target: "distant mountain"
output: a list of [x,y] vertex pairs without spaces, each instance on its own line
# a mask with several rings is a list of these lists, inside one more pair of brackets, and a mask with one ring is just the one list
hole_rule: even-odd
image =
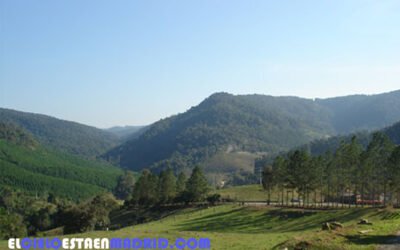
[[146,167],[158,169],[168,166],[178,169],[199,164],[206,168],[208,172],[252,170],[252,165],[251,157],[255,158],[262,154],[270,154],[290,149],[314,140],[355,131],[359,129],[372,130],[384,127],[400,119],[400,91],[376,95],[362,95],[313,100],[295,97],[277,97],[261,95],[233,95],[225,93],[214,94],[195,107],[193,107],[184,113],[160,120],[152,125],[138,138],[130,139],[102,156],[107,159],[134,170],[139,170]]
[[328,122],[329,116],[324,108],[317,105],[311,100],[294,97],[277,97],[257,95],[237,96],[224,93],[216,93],[205,100],[199,105],[192,108],[186,112],[160,121],[150,126],[146,132],[138,138],[130,140],[106,154],[105,158],[117,162],[123,166],[136,170],[151,166],[160,167],[170,164],[175,168],[181,168],[187,165],[192,166],[214,156],[220,151],[230,154],[243,151],[255,154],[259,152],[269,152],[283,150],[304,143],[313,139],[328,136],[335,132]]
[[390,125],[400,120],[400,90],[376,95],[356,95],[324,99],[317,99],[316,103],[328,109],[331,114],[331,123],[337,133],[344,134],[361,130],[376,130]]
[[397,122],[397,123],[393,125],[382,130],[395,144],[400,145],[400,122]]
[[145,129],[149,126],[115,126],[104,130],[112,133],[122,140],[133,139],[138,137],[143,133],[147,130]]
[[74,154],[92,158],[105,152],[118,144],[119,138],[111,133],[103,130],[73,122],[62,120],[45,115],[23,112],[7,109],[0,108],[0,122],[7,123],[11,123],[19,126],[30,133],[43,145],[58,150]]
[[44,148],[32,139],[31,135],[15,125],[11,125],[0,123],[0,188],[6,186],[33,194],[51,193],[57,196],[73,199],[77,199],[86,198],[105,191],[110,191],[115,187],[118,176],[122,175],[122,170],[107,163],[91,160],[87,160],[67,154]]
[[301,147],[308,149],[313,155],[319,155],[323,154],[328,151],[335,152],[340,145],[341,141],[350,142],[353,136],[356,136],[359,143],[360,143],[365,147],[367,146],[372,138],[372,134],[375,132],[381,132],[387,135],[391,140],[394,144],[400,145],[400,122],[398,122],[393,125],[382,129],[370,132],[366,131],[357,132],[355,133],[351,133],[346,135],[334,136],[327,139],[321,139],[313,141]]

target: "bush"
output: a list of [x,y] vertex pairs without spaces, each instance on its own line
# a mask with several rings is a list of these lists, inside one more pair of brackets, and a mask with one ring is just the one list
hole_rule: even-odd
[[207,202],[211,204],[211,205],[215,205],[216,203],[221,201],[221,195],[219,194],[213,194],[211,195],[210,195],[206,198]]
[[19,215],[14,213],[9,213],[4,210],[5,209],[0,209],[0,239],[4,239],[6,240],[10,238],[21,238],[26,236],[27,234],[27,230],[26,226],[23,222],[23,218]]

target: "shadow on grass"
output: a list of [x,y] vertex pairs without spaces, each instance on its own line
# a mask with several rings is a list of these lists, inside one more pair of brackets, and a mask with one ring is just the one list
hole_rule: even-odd
[[[397,237],[393,235],[349,235],[344,237],[349,241],[349,242],[360,245],[369,245],[373,244],[382,245],[388,245],[395,244]],[[399,247],[400,249],[400,244]]]
[[293,209],[272,209],[265,211],[253,211],[249,208],[240,208],[225,212],[221,212],[194,219],[189,219],[178,225],[179,229],[185,231],[203,231],[226,232],[255,233],[265,233],[263,232],[273,233],[294,232],[315,229],[319,229],[322,223],[335,220],[344,223],[358,219],[371,211],[358,209],[331,211],[312,211]]
[[147,207],[135,208],[123,209],[110,213],[111,224],[110,228],[113,230],[133,225],[141,224],[153,221],[161,220],[164,218],[175,215],[185,215],[194,213],[202,210],[204,208],[193,208],[190,210],[182,210],[182,207],[179,206],[175,207],[159,207],[156,206],[152,207]]

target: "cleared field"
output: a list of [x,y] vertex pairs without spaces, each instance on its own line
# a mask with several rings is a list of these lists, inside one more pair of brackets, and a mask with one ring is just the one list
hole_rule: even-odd
[[[245,201],[266,201],[268,198],[267,192],[263,189],[261,185],[255,184],[257,185],[249,185],[237,186],[216,190],[215,192],[220,194],[222,198],[228,198],[236,200]],[[273,190],[271,193],[271,201],[278,200],[278,197],[282,194],[277,190]],[[294,197],[298,197],[296,193],[294,193]]]
[[[130,227],[115,231],[97,231],[76,235],[72,235],[68,237],[131,237],[148,238],[161,237],[168,238],[172,243],[177,237],[190,238],[211,238],[211,249],[282,249],[287,246],[293,246],[302,242],[309,245],[309,249],[374,249],[395,239],[395,233],[400,230],[400,210],[356,209],[350,209],[323,211],[307,211],[292,209],[284,209],[260,207],[243,207],[235,205],[225,205],[216,207],[197,209],[185,209],[157,221]],[[343,223],[344,228],[334,231],[321,231],[321,224],[333,220]],[[368,219],[373,225],[360,225],[356,224],[362,218]],[[5,241],[0,244],[1,249],[8,249]],[[360,234],[364,230],[371,230],[367,233]]]

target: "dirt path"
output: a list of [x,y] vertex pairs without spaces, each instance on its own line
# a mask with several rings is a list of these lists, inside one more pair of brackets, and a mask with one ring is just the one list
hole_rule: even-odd
[[377,250],[400,250],[400,231],[396,233],[397,237],[393,239],[389,242],[388,243],[377,248]]

